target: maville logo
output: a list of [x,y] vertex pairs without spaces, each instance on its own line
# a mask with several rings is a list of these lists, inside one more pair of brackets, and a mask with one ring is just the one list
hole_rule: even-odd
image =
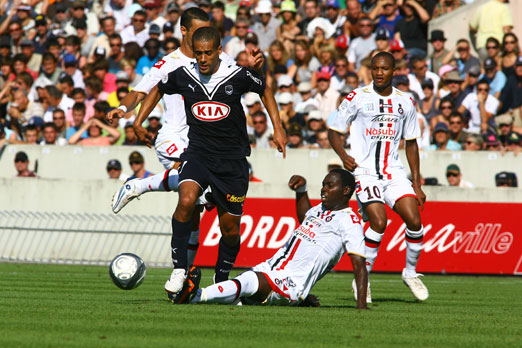
[[229,202],[237,203],[241,203],[245,201],[246,195],[245,195],[238,197],[234,195],[227,194],[227,197],[226,197]]
[[229,115],[230,111],[230,107],[227,105],[222,103],[209,101],[205,101],[196,103],[192,107],[192,114],[198,119],[203,121],[210,122],[218,121],[225,118]]

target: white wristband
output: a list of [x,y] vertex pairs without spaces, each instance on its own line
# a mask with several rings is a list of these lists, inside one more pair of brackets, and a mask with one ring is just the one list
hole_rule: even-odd
[[127,108],[125,105],[121,105],[117,108],[123,111],[125,113],[126,113],[128,109]]
[[297,193],[302,193],[307,192],[307,186],[306,184],[302,186],[297,188],[295,191]]

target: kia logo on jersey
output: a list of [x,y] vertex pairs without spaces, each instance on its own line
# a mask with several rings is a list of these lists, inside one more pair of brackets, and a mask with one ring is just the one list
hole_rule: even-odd
[[229,115],[230,111],[230,107],[227,105],[222,103],[209,101],[205,101],[196,103],[192,107],[192,114],[199,120],[207,122],[211,122],[218,121],[225,118]]

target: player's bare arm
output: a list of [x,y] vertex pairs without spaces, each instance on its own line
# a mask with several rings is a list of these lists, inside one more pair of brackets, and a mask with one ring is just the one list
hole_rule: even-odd
[[296,193],[296,210],[299,223],[302,223],[305,217],[307,211],[312,208],[306,189],[306,180],[304,177],[297,175],[293,175],[290,179],[288,184],[290,189],[294,190]]
[[108,113],[106,117],[109,123],[112,124],[113,120],[116,120],[124,117],[126,113],[133,111],[140,102],[144,99],[146,95],[144,92],[140,92],[133,90],[127,94],[121,102],[119,107],[112,110]]
[[353,157],[349,155],[344,148],[344,135],[332,129],[328,129],[328,138],[331,145],[334,150],[338,155],[343,163],[344,167],[349,171],[353,172],[358,165]]
[[143,142],[150,148],[151,146],[151,138],[148,132],[142,125],[150,113],[156,106],[164,94],[159,90],[157,84],[145,98],[142,103],[142,105],[136,118],[134,122],[134,129],[139,139]]
[[426,201],[426,196],[421,188],[420,171],[420,167],[419,152],[417,142],[415,138],[410,140],[406,140],[406,156],[408,161],[412,176],[412,182],[417,201],[423,211],[424,202]]
[[349,254],[350,256],[356,283],[357,285],[357,292],[358,296],[357,303],[357,309],[369,309],[367,306],[367,297],[368,277],[368,273],[365,264],[365,258],[359,255]]
[[268,112],[274,128],[273,140],[279,152],[282,152],[284,159],[286,156],[286,146],[287,140],[286,135],[281,122],[277,105],[271,89],[267,86],[264,91],[263,95],[260,97],[263,103]]

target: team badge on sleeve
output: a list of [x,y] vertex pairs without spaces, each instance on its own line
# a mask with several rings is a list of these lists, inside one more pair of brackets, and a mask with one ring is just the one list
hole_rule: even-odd
[[166,63],[166,61],[162,59],[158,61],[153,65],[153,68],[157,68],[157,69],[161,68],[162,65]]
[[350,92],[346,97],[346,98],[348,101],[352,101],[355,96],[356,96],[356,92],[354,91]]

